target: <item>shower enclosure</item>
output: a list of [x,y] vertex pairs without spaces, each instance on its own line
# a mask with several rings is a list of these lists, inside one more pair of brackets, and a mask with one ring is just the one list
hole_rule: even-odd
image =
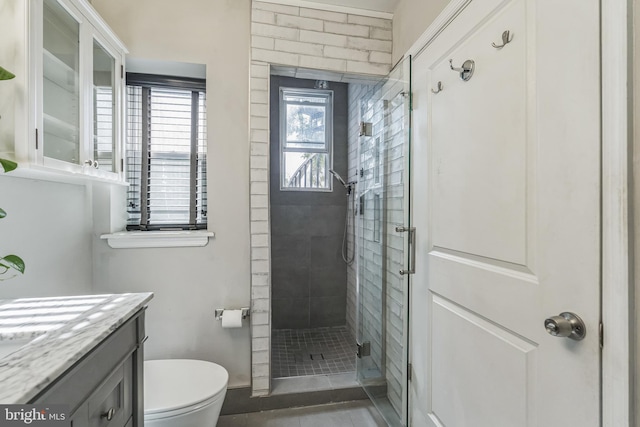
[[410,265],[409,252],[412,234],[409,212],[409,180],[411,81],[411,57],[400,63],[361,100],[361,118],[358,161],[359,174],[356,197],[356,259],[357,281],[357,340],[358,344],[357,375],[359,381],[391,427],[407,425],[408,337],[408,313]]

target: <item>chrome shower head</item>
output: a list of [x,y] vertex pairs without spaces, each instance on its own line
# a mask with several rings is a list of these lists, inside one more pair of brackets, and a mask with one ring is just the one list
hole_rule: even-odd
[[331,169],[329,171],[344,187],[348,189],[350,187],[338,173]]

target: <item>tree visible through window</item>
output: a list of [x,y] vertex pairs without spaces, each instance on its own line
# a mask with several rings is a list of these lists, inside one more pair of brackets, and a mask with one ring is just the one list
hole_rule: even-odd
[[297,89],[286,89],[282,88],[280,99],[281,137],[281,189],[286,190],[331,190],[331,182],[328,171],[331,167],[332,159],[332,92],[327,90]]
[[127,166],[127,179],[130,184],[128,195],[128,229],[152,230],[157,229],[191,229],[206,228],[207,217],[206,164],[207,141],[206,134],[205,81],[197,79],[182,79],[136,74],[127,74],[128,111]]

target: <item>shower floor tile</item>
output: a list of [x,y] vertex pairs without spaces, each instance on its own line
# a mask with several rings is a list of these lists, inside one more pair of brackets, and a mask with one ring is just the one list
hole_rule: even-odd
[[345,327],[328,327],[324,328],[304,329],[273,329],[272,334],[272,377],[277,378],[315,375],[323,375],[336,374],[355,371],[355,342]]

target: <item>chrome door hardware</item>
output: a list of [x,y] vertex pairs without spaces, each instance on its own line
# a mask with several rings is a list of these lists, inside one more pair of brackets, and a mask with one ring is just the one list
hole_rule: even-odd
[[497,49],[501,49],[508,44],[513,40],[513,36],[508,29],[502,33],[502,45],[496,45],[496,44],[492,42],[492,46]]
[[410,257],[410,262],[409,269],[405,270],[400,270],[399,275],[409,275],[415,273],[416,253],[416,245],[415,238],[416,228],[412,227],[396,226],[395,231],[400,233],[409,232],[409,238],[410,252],[411,250]]
[[372,136],[372,123],[368,122],[362,122],[361,121],[360,126],[359,136]]
[[553,316],[544,320],[545,329],[550,335],[558,337],[566,337],[575,340],[582,340],[586,335],[586,327],[583,321],[576,314],[568,312],[564,312],[557,316]]
[[438,81],[436,86],[437,90],[431,89],[431,91],[433,94],[437,94],[441,92],[443,90],[443,86],[441,81]]
[[100,417],[101,419],[105,419],[105,417],[107,421],[111,421],[112,420],[115,413],[115,410],[112,406],[108,411],[101,414]]
[[449,61],[451,70],[459,72],[460,78],[464,81],[469,81],[473,75],[475,68],[475,62],[472,60],[465,60],[461,67],[454,67],[451,58]]
[[371,352],[371,346],[370,342],[366,342],[360,343],[356,342],[357,349],[357,353],[356,354],[358,358],[367,357],[365,356],[370,356]]

